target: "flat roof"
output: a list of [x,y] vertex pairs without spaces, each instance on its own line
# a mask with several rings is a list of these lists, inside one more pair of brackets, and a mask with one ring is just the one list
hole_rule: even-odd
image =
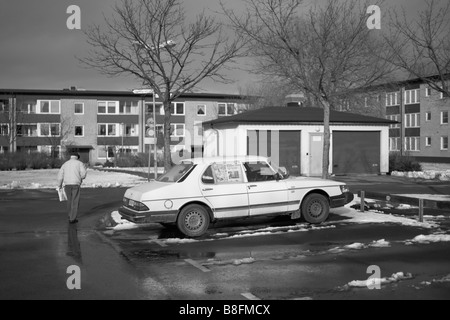
[[[143,96],[148,97],[152,97],[152,94],[135,94],[131,91],[113,91],[91,90],[78,89],[74,90],[70,89],[7,89],[2,89],[0,89],[0,95],[31,95],[54,96],[88,96],[92,97],[99,96],[126,97],[142,98]],[[178,98],[199,99],[238,100],[244,100],[246,97],[236,94],[209,93],[205,92],[203,93],[184,93]]]

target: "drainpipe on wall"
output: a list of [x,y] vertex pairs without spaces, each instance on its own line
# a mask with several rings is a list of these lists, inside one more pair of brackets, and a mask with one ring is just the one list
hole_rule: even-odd
[[405,152],[405,112],[404,95],[404,91],[405,91],[404,87],[401,87],[399,91],[400,111],[400,127],[401,125],[400,134],[400,155],[403,156]]

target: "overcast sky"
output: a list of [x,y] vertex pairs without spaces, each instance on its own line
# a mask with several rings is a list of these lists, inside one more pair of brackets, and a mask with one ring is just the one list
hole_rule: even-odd
[[[82,30],[86,28],[93,23],[100,23],[104,20],[103,15],[110,17],[112,12],[111,8],[115,1],[109,0],[0,0],[0,88],[29,89],[60,89],[75,86],[91,90],[129,90],[140,86],[140,82],[130,77],[110,78],[94,70],[87,69],[80,64],[75,56],[81,57],[85,56],[88,48]],[[201,84],[203,91],[226,93],[238,93],[238,89],[255,80],[255,77],[242,71],[232,72],[235,83],[228,85],[207,81]],[[184,0],[188,12],[196,12],[202,9],[213,10],[219,10],[219,0]],[[81,10],[81,30],[69,30],[66,26],[66,22],[69,16],[66,12],[69,5],[78,5]],[[389,0],[388,3],[397,5],[407,3],[408,13],[415,13],[423,7],[423,0]],[[241,0],[225,0],[227,6],[238,9],[243,7]]]

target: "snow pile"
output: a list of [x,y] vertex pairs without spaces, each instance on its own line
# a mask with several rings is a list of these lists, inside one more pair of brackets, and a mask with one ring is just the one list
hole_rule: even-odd
[[344,287],[348,288],[357,287],[355,288],[373,287],[377,285],[378,284],[383,285],[392,283],[397,282],[403,280],[408,280],[413,278],[412,274],[410,273],[409,273],[398,272],[393,274],[389,277],[379,278],[370,278],[366,280],[354,280],[350,282],[345,286]]
[[436,234],[424,235],[419,235],[417,236],[413,239],[405,241],[405,244],[410,245],[414,243],[423,244],[427,244],[441,242],[450,242],[450,234],[434,233]]
[[138,228],[138,225],[122,218],[118,211],[115,211],[111,212],[111,217],[117,224],[112,229],[116,231],[121,230],[126,230]]
[[233,265],[238,266],[244,264],[251,264],[255,262],[256,260],[252,257],[248,257],[248,258],[237,259],[225,260],[221,260],[209,259],[206,261],[208,262],[201,264],[205,266],[212,265],[218,265],[222,266],[227,265]]
[[355,243],[341,247],[335,247],[326,251],[327,253],[331,253],[335,254],[344,252],[350,250],[358,250],[370,248],[377,248],[390,247],[390,243],[384,239],[382,239],[375,241],[375,240],[368,244],[359,243]]
[[352,243],[354,244],[344,246],[344,248],[349,249],[353,249],[357,250],[362,249],[366,247],[364,244],[360,243]]
[[355,204],[355,200],[344,207],[337,208],[333,209],[333,213],[340,216],[349,218],[342,222],[349,223],[356,223],[360,224],[367,223],[394,223],[409,226],[427,228],[435,228],[439,226],[439,225],[433,222],[422,222],[404,217],[401,217],[388,214],[369,211],[362,212],[356,209],[351,208],[350,206]]
[[371,247],[376,247],[380,248],[385,247],[390,247],[390,243],[384,239],[381,239],[377,241],[374,241],[370,244],[368,245]]
[[[45,169],[41,170],[6,171],[0,171],[0,189],[55,189],[57,186],[57,179],[58,169]],[[102,188],[125,187],[131,187],[148,181],[144,178],[129,174],[116,172],[105,172],[92,169],[88,169],[87,178],[83,181],[82,188]]]
[[442,181],[450,181],[450,170],[441,171],[431,170],[426,170],[424,171],[412,171],[408,172],[392,171],[391,174],[393,176],[405,177],[410,178],[416,178],[430,180],[434,180],[434,179]]

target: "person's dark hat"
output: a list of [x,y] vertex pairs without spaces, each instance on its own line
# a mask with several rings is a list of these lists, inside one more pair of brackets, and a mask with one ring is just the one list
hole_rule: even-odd
[[79,158],[80,160],[80,156],[78,152],[72,152],[71,151],[70,156],[76,156],[78,160]]

